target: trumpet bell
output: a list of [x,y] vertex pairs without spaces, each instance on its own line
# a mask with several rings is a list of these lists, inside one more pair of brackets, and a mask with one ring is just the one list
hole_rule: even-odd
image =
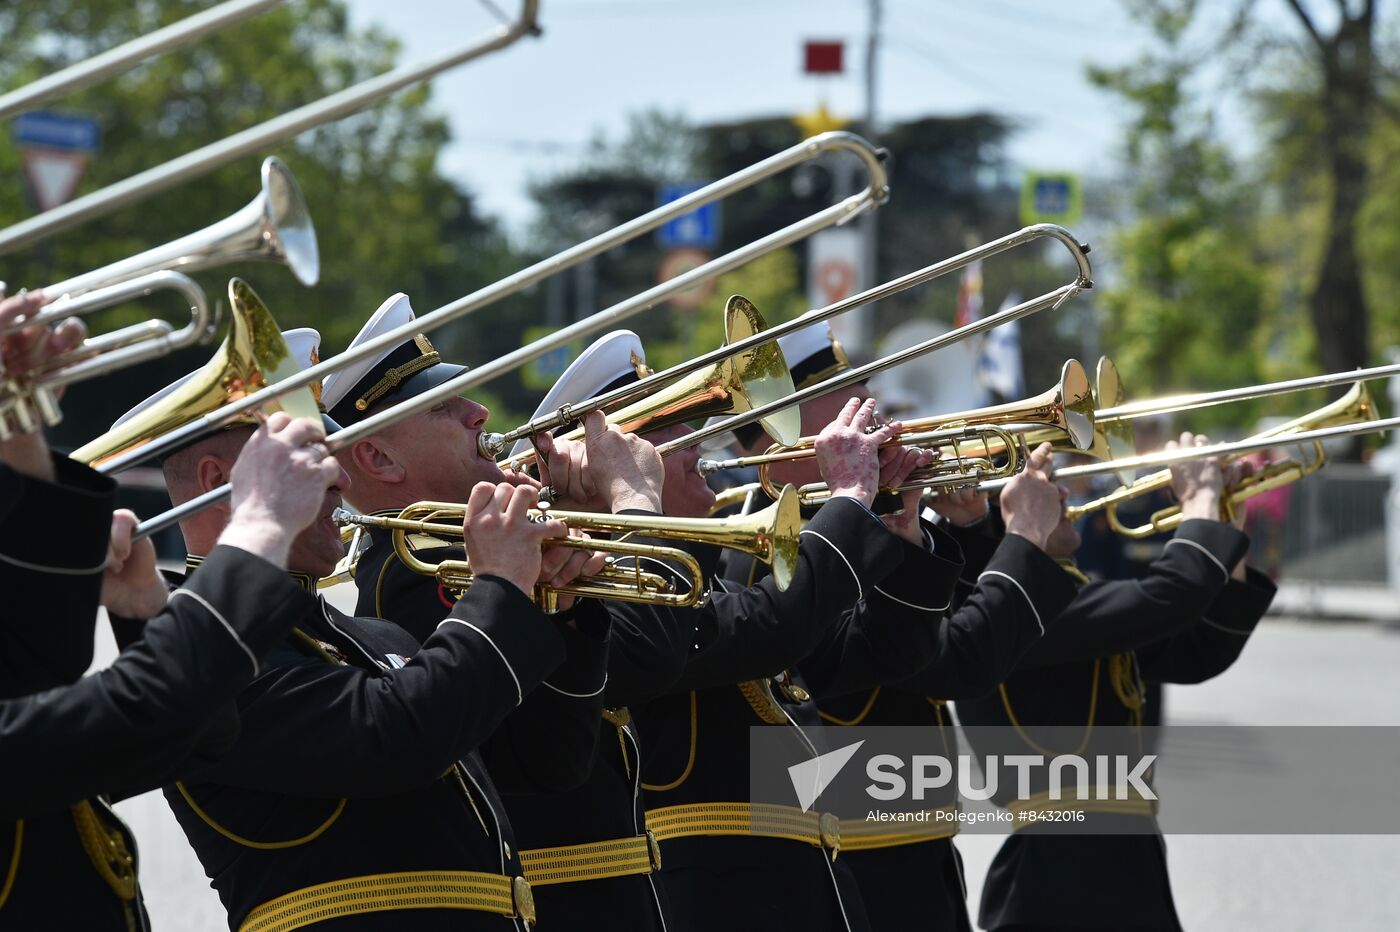
[[[300,371],[278,325],[262,301],[246,283],[234,277],[227,286],[232,314],[229,332],[211,360],[193,374],[169,387],[166,394],[145,410],[71,453],[73,459],[95,466],[139,448],[158,437]],[[320,418],[313,390],[302,389],[280,396],[272,410],[283,410],[295,417]]]

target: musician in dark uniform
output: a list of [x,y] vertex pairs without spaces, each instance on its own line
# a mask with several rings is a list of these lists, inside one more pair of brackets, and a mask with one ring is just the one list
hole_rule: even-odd
[[[924,658],[928,669],[966,682],[991,684],[1042,635],[1042,628],[1074,594],[1042,549],[1058,514],[1058,498],[1046,480],[1048,452],[1042,449],[1033,456],[1031,473],[1017,485],[1032,481],[1042,494],[1035,509],[1024,509],[1015,535],[999,550],[984,554],[958,612],[950,610],[954,602],[952,587],[921,588],[917,580],[900,591],[883,582],[873,607],[884,615],[916,624],[920,613],[938,625],[939,649]],[[902,919],[911,911],[934,929],[966,913],[956,852],[938,829],[949,822],[921,823],[912,831],[853,819],[841,821],[842,860],[857,879],[873,929],[893,928],[891,917]],[[808,713],[828,725],[939,723],[944,709],[912,691],[898,677],[858,682],[834,680],[832,688],[814,688],[819,708]],[[813,384],[849,367],[843,351],[824,324],[785,337],[781,342],[799,388]],[[912,533],[940,534],[936,548],[956,548],[963,560],[961,541],[965,536],[956,526],[919,524],[918,492],[906,493],[903,514],[885,519]],[[871,397],[862,384],[803,405],[803,433],[810,431],[823,417],[823,406],[833,406],[847,396]],[[798,483],[814,481],[808,460],[775,465],[774,479]],[[761,452],[772,441],[753,428],[737,431],[743,453]],[[799,671],[814,686],[822,658],[815,656],[802,660]],[[726,570],[743,580],[755,568],[738,554]],[[895,864],[897,882],[891,883],[881,871]],[[929,809],[945,809],[953,800],[938,800]]]
[[[602,750],[583,786],[575,790],[506,797],[547,928],[615,925],[631,929],[664,928],[664,907],[651,873],[659,859],[657,844],[646,834],[640,802],[638,738],[627,705],[657,696],[676,679],[696,643],[718,640],[716,617],[732,628],[752,627],[754,611],[770,611],[777,594],[769,583],[765,592],[746,597],[722,595],[701,613],[608,603],[614,619],[606,695],[608,710],[594,716]],[[457,450],[469,459],[466,469],[496,470],[491,460],[475,462],[477,432],[485,425],[485,410],[462,399],[458,416],[432,421],[426,414],[354,445],[346,458],[355,477],[355,504],[378,513],[396,512],[415,498],[441,499],[455,491],[440,478],[461,467],[443,460]],[[644,441],[602,427],[600,414],[590,418],[587,445],[543,441],[550,481],[558,485],[563,507],[655,514],[661,511],[661,461]],[[444,593],[431,579],[412,573],[393,557],[387,534],[375,534],[357,570],[363,611],[375,610],[413,629],[439,610]],[[643,351],[634,334],[623,331],[604,338],[584,352],[551,392],[542,407],[583,399],[622,381],[636,380]],[[369,387],[373,367],[346,393],[344,383],[328,382],[326,397],[337,416],[351,420],[373,411],[375,401],[360,403]],[[667,484],[669,506],[705,515],[712,496],[692,468],[688,484],[704,491],[703,501],[687,501],[685,478]],[[811,578],[828,579],[840,558],[826,544],[816,544],[816,560],[825,562]],[[642,464],[648,451],[652,463],[642,472],[626,478],[607,468],[609,459]],[[403,321],[375,318],[356,340],[369,339],[382,328]],[[460,556],[460,547],[420,552],[420,557]],[[428,450],[413,439],[431,430],[435,444]],[[804,615],[793,610],[790,624],[805,623]],[[404,355],[424,352],[416,340]],[[649,570],[669,573],[665,565],[648,565]],[[586,445],[589,468],[579,468]],[[599,492],[610,485],[627,494]],[[599,684],[577,695],[596,695]],[[584,690],[584,684],[567,684],[567,690]],[[566,684],[547,683],[562,694]],[[804,572],[801,591],[811,589]],[[798,604],[810,610],[810,597]]]
[[[138,887],[135,841],[110,808],[110,801],[152,788],[223,747],[215,713],[253,675],[259,656],[291,626],[291,619],[263,590],[244,590],[223,598],[204,585],[231,571],[228,566],[169,598],[148,540],[131,545],[134,514],[110,512],[115,483],[78,463],[49,453],[41,431],[0,441],[0,499],[5,545],[0,555],[0,577],[16,611],[7,614],[0,640],[0,743],[7,764],[0,771],[0,818],[5,882],[0,890],[0,926],[7,928],[133,929],[148,924]],[[239,469],[231,531],[249,549],[273,536],[263,491],[272,484],[317,496],[324,488],[324,454],[302,446],[305,440],[320,436],[319,427],[276,415]],[[75,683],[91,659],[98,592],[107,608],[150,619],[141,638],[110,667]],[[46,355],[62,352],[83,337],[81,326],[60,325],[45,348]],[[289,508],[283,535],[290,538],[299,515]],[[277,556],[246,554],[250,562]]]
[[[624,707],[636,694],[648,695],[677,676],[693,640],[694,622],[644,613],[615,615],[607,641],[607,669],[590,676],[550,677],[512,717],[528,712],[546,726],[551,716],[587,714],[587,731],[598,746],[597,754],[572,756],[583,768],[572,774],[542,774],[534,786],[514,780],[505,800],[544,929],[621,928],[640,930],[662,927],[662,908],[650,875],[658,852],[646,834],[639,803],[636,737]],[[477,438],[490,412],[466,398],[455,398],[440,411],[423,412],[352,445],[342,456],[352,477],[350,502],[369,514],[394,515],[416,500],[451,500],[459,495],[463,474],[535,485],[524,474],[503,474],[494,461],[478,454]],[[586,447],[589,465],[583,470],[584,444],[561,440],[550,448],[556,476],[566,484],[588,482],[592,502],[555,501],[558,507],[654,513],[660,509],[661,461],[647,443],[596,423]],[[369,543],[357,563],[358,612],[386,617],[415,634],[431,631],[438,616],[461,595],[408,568],[396,558],[389,533],[368,528]],[[415,392],[418,379],[462,370],[438,359],[401,384],[394,394],[361,402],[386,366],[412,366],[430,344],[414,339],[350,378],[328,380],[324,397],[337,417],[354,423],[404,392]],[[378,312],[355,339],[358,344],[411,319],[406,299]],[[462,546],[416,538],[418,558],[429,562],[464,558]],[[557,728],[546,728],[537,742],[542,748],[561,739]],[[587,370],[598,357],[586,351],[580,361]]]
[[[1142,579],[1091,583],[1079,575],[1079,594],[1043,639],[1022,658],[1011,678],[984,698],[956,703],[962,724],[1008,726],[1020,739],[1000,753],[1052,753],[1043,726],[1059,726],[1085,738],[1117,725],[1136,733],[1143,725],[1144,682],[1196,683],[1220,674],[1234,662],[1271,601],[1275,588],[1265,576],[1243,565],[1249,541],[1238,529],[1220,520],[1220,497],[1239,473],[1223,474],[1218,460],[1208,459],[1172,466],[1173,490],[1186,517]],[[1033,794],[1031,800],[1015,800],[1001,794],[997,803],[1034,816],[1057,805],[1084,811],[1087,823],[1116,834],[1088,834],[1080,822],[1070,834],[1034,821],[1021,821],[996,856],[984,886],[980,924],[994,930],[1107,929],[1178,930],[1180,925],[1170,891],[1164,843],[1156,824],[1154,802],[1143,798],[1055,801]],[[1068,562],[1079,541],[1072,525],[1064,520],[1051,537],[1051,554]],[[1094,743],[1084,754],[1127,753],[1121,746],[1108,751]],[[1184,433],[1181,445],[1205,442]]]
[[[347,617],[315,596],[316,580],[332,569],[341,555],[340,534],[330,517],[347,479],[342,471],[316,509],[316,520],[291,543],[285,574],[256,565],[241,568],[236,587],[273,590],[297,617],[295,630],[268,654],[260,674],[238,698],[239,735],[222,759],[165,789],[168,800],[227,909],[232,929],[266,930],[303,928],[520,929],[534,913],[497,791],[477,750],[511,710],[564,660],[563,620],[545,617],[526,594],[539,579],[541,542],[564,531],[556,522],[529,522],[533,491],[481,483],[470,490],[464,537],[482,576],[424,644],[386,621]],[[173,501],[185,501],[224,481],[251,428],[239,425],[176,452],[163,464]],[[196,583],[210,566],[239,556],[218,545],[228,516],[220,507],[197,514],[182,524]],[[583,553],[584,568],[599,562]]]

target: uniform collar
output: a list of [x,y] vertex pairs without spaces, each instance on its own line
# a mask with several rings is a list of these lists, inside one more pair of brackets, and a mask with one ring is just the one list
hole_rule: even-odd
[[[313,595],[318,593],[318,579],[310,574],[289,570],[285,573],[305,591]],[[202,564],[206,558],[201,555],[188,554],[186,558],[186,564],[187,574],[192,572]]]

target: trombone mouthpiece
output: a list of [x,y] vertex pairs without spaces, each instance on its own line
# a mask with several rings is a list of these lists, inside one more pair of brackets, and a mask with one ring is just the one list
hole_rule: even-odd
[[703,477],[708,476],[725,468],[723,461],[702,458],[697,461],[696,472]]
[[506,440],[503,434],[495,432],[483,432],[478,434],[478,447],[481,455],[494,460],[505,452]]
[[361,523],[358,515],[342,507],[338,507],[331,513],[331,519],[338,525],[357,525]]

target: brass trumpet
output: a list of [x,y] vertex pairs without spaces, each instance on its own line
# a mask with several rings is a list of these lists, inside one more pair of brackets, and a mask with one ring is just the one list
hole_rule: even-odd
[[[786,588],[796,570],[801,520],[795,489],[785,488],[773,505],[753,514],[731,518],[675,518],[541,510],[530,512],[535,520],[558,519],[572,529],[591,533],[620,535],[618,539],[564,538],[547,540],[546,546],[560,546],[634,558],[630,568],[611,563],[601,572],[559,588],[537,585],[533,598],[547,611],[557,610],[557,596],[564,594],[682,608],[702,605],[708,594],[703,572],[695,558],[682,549],[626,540],[633,536],[711,545],[739,550],[772,565],[774,579],[780,590]],[[459,503],[421,502],[406,507],[397,517],[365,516],[338,509],[333,516],[340,525],[390,529],[395,554],[411,571],[436,577],[443,586],[463,592],[472,585],[473,573],[466,560],[425,561],[417,555],[409,534],[426,535],[446,541],[461,540],[465,506]],[[641,570],[641,559],[659,560],[678,566],[690,583],[686,591],[678,591],[671,578]]]
[[[1017,402],[902,422],[905,430],[885,446],[934,447],[941,457],[930,465],[914,471],[906,483],[890,491],[899,492],[923,489],[955,488],[1015,475],[1022,468],[1020,434],[1057,434],[1078,450],[1090,445],[1094,438],[1093,399],[1082,364],[1072,359],[1065,362],[1059,383],[1040,395]],[[815,437],[805,437],[790,446],[774,445],[766,453],[723,460],[701,460],[696,468],[703,475],[734,468],[758,467],[760,484],[771,497],[777,489],[771,478],[771,464],[815,457]],[[803,504],[816,504],[830,496],[826,483],[808,483],[798,490]]]
[[[1344,396],[1310,413],[1234,444],[1221,444],[1211,449],[1228,460],[1236,459],[1253,450],[1273,445],[1284,446],[1294,444],[1294,435],[1326,429],[1354,427],[1358,433],[1370,429],[1379,416],[1364,382],[1356,382]],[[1174,529],[1184,521],[1179,504],[1156,511],[1145,525],[1125,526],[1118,518],[1117,509],[1123,502],[1163,489],[1171,488],[1171,470],[1160,470],[1095,500],[1066,508],[1066,517],[1073,520],[1096,511],[1105,510],[1110,526],[1118,533],[1131,538],[1142,538]],[[1259,494],[1299,480],[1323,468],[1328,460],[1321,439],[1306,438],[1299,445],[1300,457],[1270,463],[1226,491],[1221,504],[1223,521],[1233,519],[1238,505]],[[1058,472],[1056,478],[1076,476],[1078,467]]]

